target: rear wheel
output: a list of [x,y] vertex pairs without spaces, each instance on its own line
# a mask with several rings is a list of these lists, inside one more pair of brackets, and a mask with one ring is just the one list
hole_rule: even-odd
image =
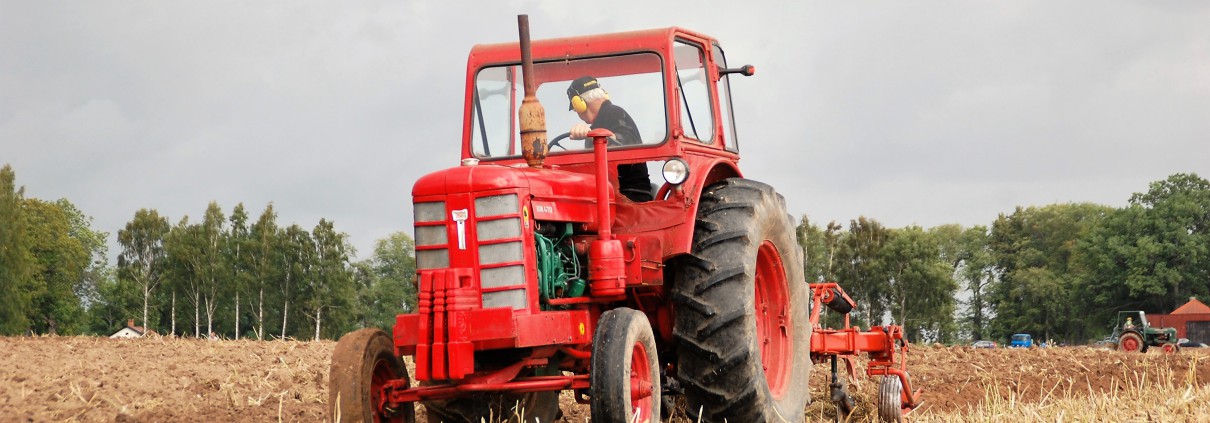
[[779,421],[800,422],[809,399],[807,383],[811,369],[809,343],[811,327],[807,320],[807,287],[801,266],[802,257],[792,220],[785,210],[784,199],[768,185],[750,180],[732,178],[706,188],[702,195],[696,221],[692,254],[679,263],[674,294],[677,309],[674,331],[678,349],[678,377],[684,384],[688,411],[693,421],[739,421],[750,422]]
[[380,390],[387,382],[398,379],[409,380],[405,367],[399,357],[395,355],[391,338],[380,329],[362,329],[342,336],[334,350],[330,368],[329,387],[329,421],[391,422],[408,423],[415,421],[414,406],[411,402],[395,410],[379,410]]
[[1142,337],[1136,333],[1132,332],[1126,332],[1119,337],[1118,346],[1118,350],[1126,352],[1144,352],[1145,350]]
[[591,374],[591,422],[615,422],[622,423],[659,421],[661,414],[661,399],[660,370],[654,337],[649,321],[643,313],[627,308],[619,308],[605,312],[601,317],[594,335]]

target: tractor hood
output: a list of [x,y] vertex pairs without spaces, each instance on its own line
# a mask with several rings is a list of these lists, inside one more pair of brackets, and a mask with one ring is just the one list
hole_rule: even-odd
[[567,199],[582,200],[592,200],[595,195],[596,180],[592,175],[549,168],[536,169],[523,166],[507,166],[488,164],[463,166],[437,171],[421,177],[415,184],[412,191],[413,197],[436,196],[458,193],[472,193],[490,191],[520,189],[535,197],[553,200]]

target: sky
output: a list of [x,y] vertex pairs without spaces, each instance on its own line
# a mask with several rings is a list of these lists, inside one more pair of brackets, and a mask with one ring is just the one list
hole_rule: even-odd
[[360,260],[370,256],[374,242],[396,231],[412,232],[411,185],[424,174],[458,165],[467,53],[474,44],[516,41],[516,14],[528,13],[534,39],[680,26],[719,38],[731,65],[756,65],[757,75],[732,82],[743,175],[773,185],[786,197],[789,212],[821,224],[867,216],[888,226],[987,225],[1016,208],[1077,201],[1125,207],[1131,195],[1174,173],[1210,173],[1210,1],[827,2],[621,1],[610,2],[464,1],[159,1],[31,2],[0,0],[0,164],[11,164],[27,198],[68,199],[93,220],[92,229],[110,233],[110,258],[117,256],[116,234],[141,208],[155,209],[174,223],[187,215],[195,222],[213,200],[228,213],[242,202],[253,220],[272,202],[281,226],[296,223],[310,230],[323,217],[347,234]]

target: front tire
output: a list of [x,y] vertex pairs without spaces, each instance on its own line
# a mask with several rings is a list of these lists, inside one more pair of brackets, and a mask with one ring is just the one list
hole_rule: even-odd
[[809,397],[807,382],[811,371],[810,348],[811,325],[807,321],[807,286],[802,268],[802,257],[793,222],[785,210],[784,199],[766,184],[733,177],[706,188],[702,195],[696,221],[692,254],[684,259],[678,269],[674,298],[677,307],[674,331],[678,349],[678,378],[684,383],[688,411],[693,421],[767,422],[802,422]]
[[400,409],[389,412],[378,409],[380,390],[388,381],[399,379],[410,381],[400,358],[395,355],[392,339],[380,329],[367,328],[348,333],[340,338],[333,352],[330,368],[329,383],[329,421],[344,421],[410,423],[415,421],[414,404],[410,403],[404,404]]
[[660,370],[654,335],[648,319],[643,313],[627,308],[619,308],[603,312],[594,335],[591,374],[591,421],[625,423],[659,421],[662,407],[661,395]]

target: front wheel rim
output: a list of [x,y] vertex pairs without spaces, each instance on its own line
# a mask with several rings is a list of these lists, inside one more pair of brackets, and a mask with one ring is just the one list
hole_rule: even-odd
[[371,405],[375,408],[373,415],[375,422],[387,422],[393,420],[385,415],[382,407],[384,399],[380,395],[382,387],[395,378],[395,373],[387,360],[380,359],[375,362],[371,377],[370,390]]
[[652,392],[653,386],[651,372],[652,368],[648,358],[645,346],[640,342],[636,342],[631,350],[630,386],[631,409],[636,417],[634,421],[643,422],[650,421],[652,417]]

